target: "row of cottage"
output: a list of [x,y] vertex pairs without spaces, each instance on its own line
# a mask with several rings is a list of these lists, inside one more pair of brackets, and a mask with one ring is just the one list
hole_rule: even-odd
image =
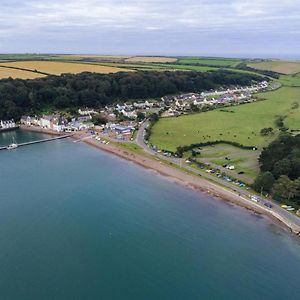
[[58,114],[52,115],[43,115],[42,117],[32,116],[22,116],[20,122],[22,124],[28,126],[38,126],[42,128],[51,130],[59,132],[66,131],[74,131],[85,130],[93,127],[95,125],[90,121],[92,116],[81,116],[77,118],[73,118],[70,122],[62,116]]
[[252,94],[257,92],[261,92],[269,88],[268,82],[264,81],[249,87],[237,87],[229,89],[224,89],[206,92],[198,93],[190,93],[182,94],[174,96],[165,96],[161,98],[165,105],[169,107],[169,110],[167,111],[167,115],[175,115],[179,112],[191,110],[190,109],[192,105],[200,107],[207,106],[207,105],[211,106],[215,104],[221,104],[238,103],[247,101],[248,102],[253,100]]
[[12,119],[10,120],[1,120],[0,123],[0,130],[4,130],[9,129],[16,128],[17,125],[16,124],[14,120]]

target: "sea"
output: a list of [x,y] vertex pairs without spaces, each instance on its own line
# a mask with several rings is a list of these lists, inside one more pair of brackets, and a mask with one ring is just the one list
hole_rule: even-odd
[[[65,139],[0,152],[0,300],[72,300],[76,299],[169,300],[224,300],[299,300],[300,290],[300,239],[269,219],[180,185],[156,173],[82,143],[74,143],[72,139]],[[15,139],[17,143],[49,137],[42,134],[17,131],[0,134],[0,146],[5,146]]]

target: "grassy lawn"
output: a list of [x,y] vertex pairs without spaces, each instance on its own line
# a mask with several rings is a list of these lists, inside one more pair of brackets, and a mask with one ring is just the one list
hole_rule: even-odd
[[128,142],[113,142],[113,144],[117,145],[119,147],[127,150],[134,153],[143,155],[148,156],[148,155],[141,147],[136,144]]
[[[251,184],[259,172],[259,166],[258,161],[259,151],[247,150],[241,149],[230,145],[224,144],[218,144],[218,145],[202,147],[200,151],[200,155],[198,155],[197,160],[204,163],[208,163],[214,167],[221,168],[221,171],[223,171],[234,178],[237,178],[249,184]],[[229,170],[221,167],[224,165],[235,165],[235,170]],[[243,172],[243,175],[238,173]]]

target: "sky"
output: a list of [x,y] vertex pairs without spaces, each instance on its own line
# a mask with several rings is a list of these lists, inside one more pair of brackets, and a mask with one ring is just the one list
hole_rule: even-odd
[[0,0],[0,53],[64,53],[87,54],[140,55],[185,55],[204,56],[300,58],[300,0],[142,0],[138,1],[128,0]]

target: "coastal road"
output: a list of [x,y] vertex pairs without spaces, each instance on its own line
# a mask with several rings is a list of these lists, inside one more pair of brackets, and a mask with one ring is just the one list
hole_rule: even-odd
[[[290,228],[294,228],[294,232],[300,232],[300,218],[282,208],[277,204],[270,200],[263,198],[261,201],[257,203],[249,199],[253,194],[249,191],[217,177],[212,176],[204,171],[194,168],[186,163],[184,159],[173,157],[169,157],[162,155],[158,153],[152,149],[145,143],[144,138],[146,128],[151,124],[147,120],[142,123],[138,131],[135,139],[135,143],[144,149],[145,152],[150,154],[160,159],[176,165],[188,171],[200,176],[205,179],[211,182],[214,182],[218,188],[223,188],[230,191],[235,195],[239,196],[245,201],[265,211],[270,213],[278,219],[287,224]],[[263,204],[271,205],[272,209]]]

